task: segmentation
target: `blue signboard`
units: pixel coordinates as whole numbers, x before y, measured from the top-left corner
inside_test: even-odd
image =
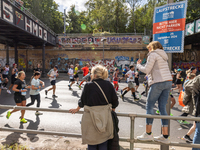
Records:
[[[186,15],[187,5],[187,1],[183,1],[185,2],[181,2],[169,4],[159,7],[155,8],[154,14],[153,29],[153,40],[155,41],[159,41],[163,46],[164,50],[168,53],[179,53],[184,51],[184,35],[185,25]]]

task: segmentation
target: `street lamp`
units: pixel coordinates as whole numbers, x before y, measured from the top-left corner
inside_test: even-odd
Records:
[[[101,42],[103,42],[103,66],[104,64],[104,41],[108,40],[104,37],[101,39]]]

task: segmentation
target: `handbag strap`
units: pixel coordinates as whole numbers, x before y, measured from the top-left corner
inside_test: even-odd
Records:
[[[105,94],[102,89],[97,82],[93,81],[99,88],[104,96],[104,97],[108,104],[109,104],[108,100]]]

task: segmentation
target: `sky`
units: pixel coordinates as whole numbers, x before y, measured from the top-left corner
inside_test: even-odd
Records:
[[[76,5],[75,6],[76,11],[81,11],[86,10],[85,6],[83,5],[85,4],[87,0],[54,0],[55,2],[59,4],[59,11],[64,12],[64,10],[65,8],[67,13],[70,9],[71,4],[72,5]],[[146,0],[142,0],[142,4],[146,3],[148,1]]]

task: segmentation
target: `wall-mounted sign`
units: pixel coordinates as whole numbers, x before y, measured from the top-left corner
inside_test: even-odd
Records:
[[[200,32],[200,19],[198,20],[196,20],[196,31],[195,29],[196,33]]]
[[[8,0],[0,0],[0,18],[1,18],[10,23],[28,32],[33,35],[46,41],[51,43],[56,44],[56,37],[54,36],[37,23],[38,21],[30,18],[22,11],[24,10],[19,9],[11,4]]]
[[[195,27],[194,29],[195,22],[190,23],[186,24],[185,35],[188,36],[186,35],[191,35],[195,33]]]
[[[183,52],[184,48],[184,35],[185,25],[186,15],[187,5],[187,1],[183,1],[183,2],[174,3],[165,5],[160,7],[155,8],[154,14],[153,35],[153,40],[155,41],[159,41],[162,45],[164,49],[167,53],[172,53]]]

